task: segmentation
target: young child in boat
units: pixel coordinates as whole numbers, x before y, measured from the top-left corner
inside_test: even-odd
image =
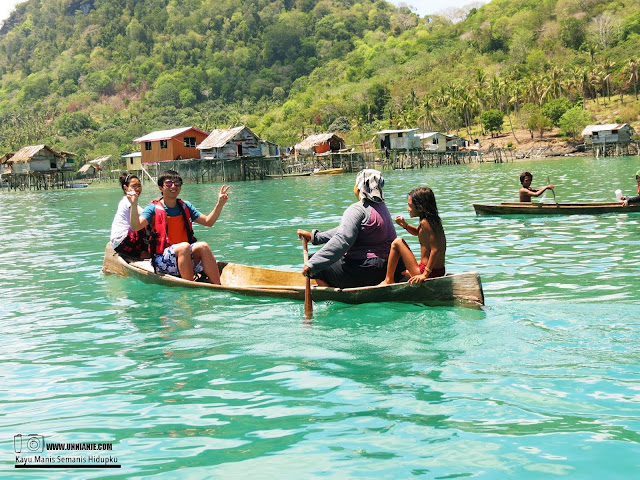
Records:
[[[411,217],[419,217],[420,221],[417,227],[408,224],[402,216],[396,216],[396,223],[413,235],[418,236],[420,243],[420,262],[418,263],[413,253],[405,241],[399,237],[392,242],[390,253],[388,260],[386,277],[381,285],[394,283],[394,275],[399,259],[402,258],[410,278],[408,283],[412,284],[424,281],[428,278],[441,277],[445,275],[445,264],[446,238],[438,212],[434,192],[428,187],[420,187],[409,192],[407,200],[407,209]]]
[[[209,227],[215,223],[228,199],[229,186],[223,185],[220,190],[216,207],[207,215],[201,214],[191,203],[178,198],[181,191],[182,179],[177,171],[169,170],[160,174],[157,182],[162,197],[145,207],[140,215],[134,213],[133,206],[137,207],[138,195],[135,191],[128,193],[132,203],[131,224],[134,229],[152,226],[149,235],[149,250],[154,268],[156,272],[180,277],[187,280],[193,280],[196,273],[204,272],[212,284],[220,284],[220,277],[217,262],[207,242],[198,242],[194,236],[192,226],[193,222]]]
[[[139,196],[142,191],[142,186],[139,178],[136,174],[122,173],[119,178],[123,193],[123,197],[120,201],[112,223],[110,241],[115,251],[121,254],[132,257],[149,258],[147,246],[145,243],[146,233],[143,228],[137,231],[131,228],[130,217],[130,212],[132,208],[132,203],[127,194],[128,190],[133,190]],[[138,214],[142,213],[142,208],[137,207]]]
[[[622,196],[621,199],[623,201],[622,206],[625,207],[633,203],[640,203],[640,170],[638,170],[635,175],[637,184],[638,186],[638,196],[629,197],[627,196]]]
[[[526,171],[520,175],[520,183],[522,184],[522,188],[519,191],[519,196],[520,202],[531,202],[531,197],[536,197],[540,196],[543,192],[549,189],[553,190],[554,186],[551,184],[538,189],[532,188],[531,185],[533,176],[530,172]]]

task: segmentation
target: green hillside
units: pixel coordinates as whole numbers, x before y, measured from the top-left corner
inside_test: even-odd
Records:
[[[421,17],[383,1],[286,0],[31,0],[20,5],[0,30],[0,151],[15,150],[25,145],[45,143],[78,154],[84,159],[106,154],[119,155],[133,150],[132,139],[154,130],[192,125],[206,130],[245,124],[265,139],[289,146],[310,133],[340,128],[350,143],[364,142],[378,129],[416,127],[459,132],[464,136],[519,127],[538,133],[559,124],[569,136],[592,118],[583,109],[598,112],[604,121],[636,122],[638,115],[637,93],[640,81],[640,63],[634,55],[640,45],[640,0],[495,0],[478,10],[473,9],[459,23],[440,16]]]

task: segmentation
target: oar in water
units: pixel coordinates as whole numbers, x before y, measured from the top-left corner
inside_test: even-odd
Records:
[[[311,294],[311,290],[310,277],[306,276],[305,292],[304,311],[304,315],[306,319],[311,319],[313,316],[313,307]],[[308,261],[309,257],[308,253],[307,240],[304,236],[301,237],[303,248],[303,256],[305,265]]]
[[[554,202],[557,204],[556,196],[554,188],[551,188],[551,189],[553,196]],[[551,184],[549,175],[548,177],[548,185],[550,185]]]

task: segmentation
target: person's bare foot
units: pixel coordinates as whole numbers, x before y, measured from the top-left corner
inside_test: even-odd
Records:
[[[387,279],[384,280],[377,285],[379,286],[383,286],[392,284],[396,283],[392,281],[387,281]]]

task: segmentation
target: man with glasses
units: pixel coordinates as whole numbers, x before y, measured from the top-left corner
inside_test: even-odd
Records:
[[[152,264],[156,272],[180,277],[187,280],[193,280],[196,273],[204,273],[212,284],[220,284],[220,275],[216,260],[208,244],[197,241],[193,233],[192,222],[209,227],[215,223],[228,199],[229,186],[223,185],[220,190],[216,207],[207,215],[202,215],[190,202],[178,199],[183,181],[177,171],[169,170],[162,173],[158,178],[158,185],[162,197],[148,205],[139,216],[135,213],[139,194],[133,192],[129,193],[132,202],[131,225],[133,230],[151,226],[149,245]]]

